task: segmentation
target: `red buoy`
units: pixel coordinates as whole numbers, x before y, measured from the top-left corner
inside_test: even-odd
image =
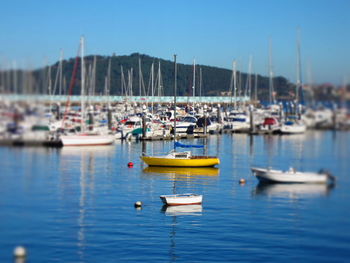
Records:
[[[128,165],[129,168],[132,168],[134,166],[133,162],[129,162]]]

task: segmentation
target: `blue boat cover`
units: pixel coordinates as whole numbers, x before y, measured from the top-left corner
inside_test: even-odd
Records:
[[[179,142],[175,142],[174,145],[175,149],[176,147],[189,148],[204,148],[204,145],[189,145],[183,144]]]

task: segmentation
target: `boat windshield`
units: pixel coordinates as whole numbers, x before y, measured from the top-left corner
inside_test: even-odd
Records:
[[[180,121],[185,122],[197,123],[196,122],[196,118],[195,117],[187,116],[185,117]]]
[[[186,154],[178,154],[174,156],[177,158],[186,158],[189,156]]]

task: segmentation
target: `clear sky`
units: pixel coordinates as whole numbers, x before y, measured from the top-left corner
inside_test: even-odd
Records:
[[[300,27],[303,82],[307,82],[310,77],[315,83],[332,82],[340,85],[346,77],[350,82],[350,0],[171,0],[101,0],[97,1],[63,0],[2,0],[0,16],[0,64],[4,67],[15,64],[21,67],[38,67],[46,63],[53,63],[58,60],[60,49],[64,50],[65,58],[73,57],[77,53],[80,35],[84,35],[86,39],[86,54],[110,55],[114,53],[118,55],[126,55],[136,52],[171,60],[175,52],[178,56],[178,62],[191,64],[194,57],[199,64],[230,68],[234,59],[238,61],[238,69],[247,72],[249,56],[253,55],[253,68],[256,73],[268,75],[269,39],[272,43],[273,72],[277,75],[282,75],[295,83],[296,77],[296,44],[297,28]]]

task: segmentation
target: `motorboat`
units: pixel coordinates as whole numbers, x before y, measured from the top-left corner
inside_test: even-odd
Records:
[[[134,130],[136,135],[140,130],[142,135],[142,120],[140,117],[136,116],[132,116],[127,119],[122,121],[121,120],[121,124],[118,130],[121,132],[122,138],[127,138],[133,135],[133,131],[134,133]]]
[[[263,122],[261,126],[260,125],[260,130],[263,131],[267,131],[274,132],[279,130],[280,126],[278,119],[275,117],[266,117]]]
[[[187,193],[185,194],[164,195],[161,195],[160,198],[164,204],[169,206],[182,205],[197,205],[202,203],[203,197],[204,196],[196,194],[190,193]]]
[[[307,128],[305,124],[301,121],[296,118],[290,118],[292,119],[288,120],[282,124],[280,128],[279,133],[284,134],[298,134],[305,133]]]
[[[144,155],[140,157],[147,165],[152,166],[176,167],[212,167],[220,163],[220,158],[213,156],[205,156],[192,155],[191,151],[178,152],[174,150],[166,155],[154,156],[148,156]]]
[[[227,120],[225,124],[226,128],[226,129],[230,129],[232,132],[236,132],[248,130],[250,127],[250,118],[246,114],[244,111],[232,111],[227,118]]]
[[[335,180],[334,176],[322,170],[318,173],[314,172],[305,172],[297,171],[293,167],[286,171],[261,168],[251,168],[253,173],[257,178],[260,182],[281,183],[323,183],[334,182]]]
[[[194,127],[195,127],[197,122],[197,118],[193,116],[184,116],[180,121],[176,123],[176,132],[179,134],[185,134],[193,132]]]
[[[279,132],[282,134],[301,134],[306,132],[306,126],[304,124],[300,123],[285,122],[281,127]]]

